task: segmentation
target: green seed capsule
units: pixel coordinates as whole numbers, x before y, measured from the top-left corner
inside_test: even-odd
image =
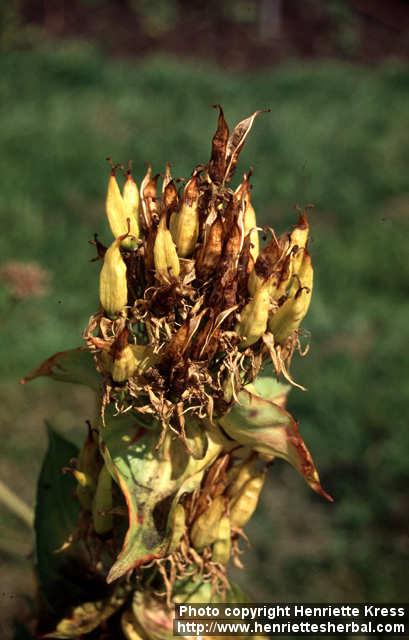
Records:
[[[79,502],[82,508],[88,511],[90,511],[92,508],[93,499],[95,491],[95,483],[91,477],[83,472],[78,470],[73,470],[73,475],[77,481],[76,490],[76,494]]]
[[[95,495],[93,501],[92,508],[93,524],[96,533],[100,535],[108,533],[113,528],[113,517],[111,512],[113,507],[112,484],[112,478],[105,464],[101,470],[98,479]]]
[[[72,472],[77,481],[76,493],[79,501],[82,507],[87,510],[91,510],[93,498],[95,492],[97,481],[101,466],[101,457],[99,452],[98,439],[95,431],[90,428],[88,435],[78,457],[77,469]]]

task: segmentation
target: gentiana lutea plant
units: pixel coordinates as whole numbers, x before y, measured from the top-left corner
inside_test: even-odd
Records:
[[[40,602],[39,634],[54,638],[98,637],[155,640],[172,637],[173,603],[245,601],[245,597],[226,575],[229,561],[240,567],[246,539],[244,528],[254,512],[269,468],[276,457],[286,459],[318,494],[331,499],[322,488],[314,462],[300,434],[297,423],[285,407],[287,392],[295,383],[289,372],[293,353],[300,350],[301,323],[310,305],[313,283],[313,266],[308,248],[309,226],[306,211],[300,211],[293,229],[278,236],[271,227],[258,228],[251,200],[250,170],[235,188],[230,185],[240,152],[259,112],[254,113],[230,130],[220,107],[209,163],[196,166],[188,180],[173,179],[169,163],[163,175],[154,174],[150,165],[138,188],[131,171],[111,164],[106,200],[106,214],[113,238],[107,248],[95,237],[96,260],[100,260],[99,291],[100,307],[87,323],[82,347],[53,355],[23,381],[42,376],[88,385],[97,393],[97,415],[87,424],[85,440],[80,451],[49,427],[50,444],[39,482],[36,515],[36,555]]]

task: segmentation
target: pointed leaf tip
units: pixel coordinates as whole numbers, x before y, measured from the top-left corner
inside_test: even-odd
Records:
[[[46,360],[20,380],[20,384],[24,384],[39,377],[50,377],[58,381],[75,383],[87,386],[95,390],[99,390],[101,382],[100,376],[96,370],[94,360],[92,355],[86,348],[80,347],[79,348],[58,352]]]
[[[238,123],[229,137],[227,142],[226,149],[224,181],[228,182],[231,178],[235,170],[240,153],[257,116],[263,113],[271,111],[269,108],[255,111],[252,115]]]
[[[299,432],[297,424],[291,414],[276,404],[244,389],[238,394],[239,403],[234,404],[230,412],[224,415],[220,422],[226,433],[240,444],[250,447],[254,450],[272,460],[276,457],[286,460],[302,475],[311,489],[329,501],[333,501],[331,496],[323,489],[320,483],[319,476],[312,457]]]
[[[212,140],[212,147],[211,156],[209,164],[209,174],[211,179],[215,182],[221,182],[225,171],[226,157],[226,148],[229,136],[229,129],[221,105],[216,104],[212,106],[219,110],[217,128]]]

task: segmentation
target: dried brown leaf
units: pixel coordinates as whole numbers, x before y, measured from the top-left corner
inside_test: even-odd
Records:
[[[215,182],[221,182],[225,173],[226,159],[226,148],[229,137],[229,131],[221,105],[214,105],[214,108],[219,108],[219,115],[217,128],[212,141],[212,147],[211,158],[209,164],[209,174],[211,179]]]
[[[247,118],[241,121],[236,125],[227,142],[224,181],[227,182],[231,179],[237,164],[238,158],[248,135],[253,125],[255,118],[260,114],[270,110],[258,110]]]

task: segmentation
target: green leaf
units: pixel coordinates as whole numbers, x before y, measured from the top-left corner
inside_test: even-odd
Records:
[[[296,423],[291,415],[281,407],[270,401],[251,393],[244,389],[238,396],[239,402],[234,404],[229,412],[220,419],[220,423],[228,435],[240,444],[247,446],[270,459],[278,457],[286,460],[301,474],[312,489],[327,499],[332,501],[331,497],[321,487],[319,476],[311,455],[300,434]]]
[[[204,436],[208,439],[201,459],[194,459],[180,439],[168,433],[160,450],[156,449],[161,431],[158,422],[142,423],[140,417],[129,413],[116,416],[105,416],[106,425],[101,434],[105,461],[111,473],[123,492],[128,507],[129,523],[122,550],[110,571],[107,580],[111,582],[125,574],[129,570],[164,554],[170,541],[171,533],[167,526],[169,513],[183,492],[192,491],[199,486],[205,469],[215,459],[222,449],[222,439],[216,430],[212,434],[204,429],[200,437]],[[190,437],[188,428],[187,446],[194,448],[197,443],[197,428]]]
[[[84,596],[82,581],[82,563],[76,545],[69,545],[65,548],[77,526],[79,511],[79,505],[75,498],[75,479],[69,474],[63,474],[62,470],[78,452],[77,447],[57,433],[54,429],[47,425],[49,444],[38,481],[37,498],[35,513],[35,536],[37,572],[41,591],[51,611],[57,612],[67,607],[67,600],[77,599],[81,601]]]
[[[260,375],[250,384],[244,388],[251,393],[260,397],[265,400],[268,400],[280,406],[285,407],[287,396],[291,389],[291,385],[282,383],[277,380],[275,376],[266,376]]]
[[[101,385],[101,375],[97,372],[92,354],[85,348],[80,347],[78,348],[56,353],[45,361],[21,380],[21,383],[24,384],[38,377],[50,377],[58,381],[81,384],[87,386],[99,392]]]

